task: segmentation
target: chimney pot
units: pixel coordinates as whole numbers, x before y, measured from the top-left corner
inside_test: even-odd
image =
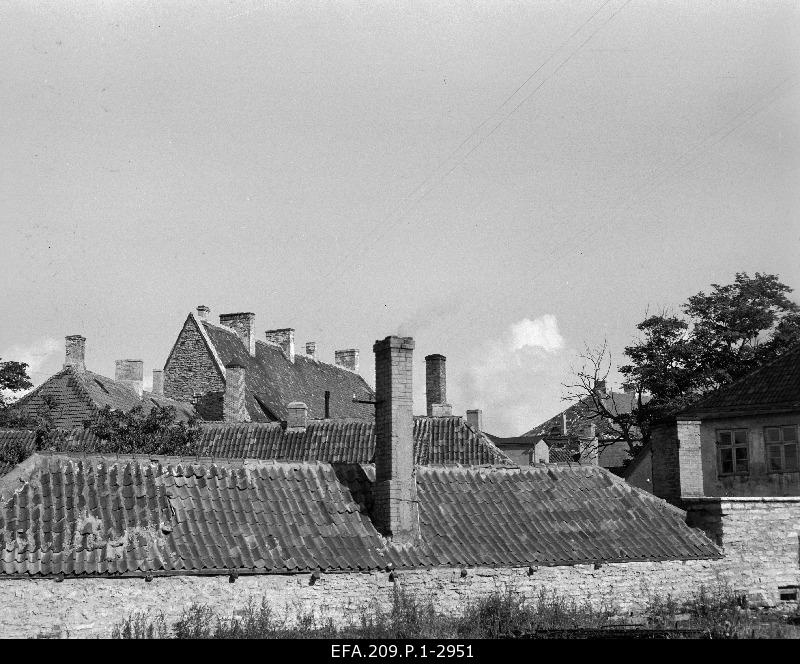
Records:
[[[132,389],[141,397],[143,389],[143,360],[116,360],[115,367],[115,380],[128,385]]]
[[[284,328],[280,329],[270,330],[265,331],[266,340],[280,346],[290,362],[294,362],[295,353],[294,332],[294,328]]]
[[[467,423],[474,429],[479,432],[483,431],[482,416],[482,411],[483,410],[479,409],[466,410],[467,418]]]
[[[316,342],[306,342],[305,347],[306,351],[306,355],[316,359]]]
[[[244,367],[236,363],[226,364],[225,385],[225,390],[223,400],[223,419],[227,422],[245,422],[250,420],[246,407],[245,391],[246,387],[246,371]]]
[[[359,350],[356,349],[335,350],[335,363],[336,365],[350,370],[358,373],[359,365]]]
[[[330,416],[330,402],[331,392],[327,389],[324,393],[324,418],[329,420]]]
[[[251,312],[220,314],[219,319],[221,325],[228,327],[234,330],[251,356],[255,356],[255,314]]]
[[[203,305],[198,305],[196,309],[197,317],[202,320],[208,320],[210,313],[210,307]]]
[[[304,430],[307,426],[307,422],[308,406],[302,402],[292,402],[287,405],[288,413],[287,428],[295,430]]]
[[[65,337],[65,358],[64,367],[72,367],[77,371],[81,372],[85,371],[85,345],[86,339],[81,335],[70,335]]]
[[[373,512],[376,529],[399,542],[412,540],[418,536],[418,514],[414,468],[412,377],[414,340],[409,337],[390,336],[374,343],[376,396],[375,419],[375,475]]]
[[[152,375],[153,381],[152,388],[152,392],[154,395],[163,396],[164,394],[164,374],[163,370],[153,370]]]

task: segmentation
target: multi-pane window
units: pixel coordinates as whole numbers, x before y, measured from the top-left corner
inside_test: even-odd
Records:
[[[767,468],[768,472],[793,471],[798,471],[798,439],[796,426],[765,427],[765,441]]]
[[[748,435],[748,429],[717,430],[718,467],[720,475],[745,474],[749,472]]]

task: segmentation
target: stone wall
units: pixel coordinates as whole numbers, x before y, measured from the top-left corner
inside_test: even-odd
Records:
[[[224,616],[230,616],[252,601],[259,603],[264,597],[277,614],[291,620],[299,614],[312,612],[319,619],[331,618],[337,625],[358,620],[358,610],[378,606],[389,610],[395,587],[407,590],[419,597],[431,597],[442,614],[461,612],[466,603],[481,596],[508,589],[534,600],[542,589],[549,594],[553,591],[579,602],[588,601],[596,608],[610,607],[622,615],[644,611],[650,596],[690,598],[701,585],[712,586],[717,582],[716,561],[705,561],[606,564],[597,569],[592,565],[536,568],[530,576],[527,568],[470,568],[466,577],[461,577],[460,570],[447,568],[398,572],[393,582],[387,572],[325,574],[311,586],[310,574],[241,576],[232,584],[226,576],[179,576],[157,577],[150,582],[140,579],[67,579],[61,582],[50,579],[0,579],[0,638],[46,635],[68,637],[93,637],[110,635],[113,626],[132,612],[164,612],[168,622],[194,602],[208,604]]]
[[[771,605],[779,602],[779,586],[800,586],[800,498],[774,497],[736,497],[732,498],[697,498],[684,500],[684,506],[687,510],[687,522],[690,526],[702,528],[710,538],[723,548],[725,557],[716,564],[722,577],[728,579],[733,587],[747,592],[751,600]]]
[[[194,404],[198,412],[205,420],[223,420],[223,397],[225,386],[224,379],[216,363],[194,321],[190,318],[185,323],[164,369],[164,396]]]
[[[673,503],[678,503],[680,499],[680,483],[677,428],[675,423],[654,426],[651,431],[652,492],[657,496]]]

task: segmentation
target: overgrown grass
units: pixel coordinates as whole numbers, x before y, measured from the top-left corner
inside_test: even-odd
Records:
[[[195,604],[184,610],[178,619],[168,625],[163,614],[134,613],[113,627],[112,637],[125,639],[156,638],[199,639],[278,638],[400,639],[421,638],[436,639],[459,638],[538,638],[554,633],[561,634],[600,633],[630,621],[630,616],[620,616],[610,608],[599,610],[543,590],[536,598],[526,600],[511,588],[467,603],[463,611],[457,614],[443,614],[437,610],[433,598],[416,596],[396,588],[391,607],[387,611],[375,606],[357,611],[349,624],[336,626],[331,620],[297,610],[293,619],[277,615],[265,600],[257,605],[252,603],[228,617],[221,616],[207,605]],[[741,599],[728,588],[701,589],[689,602],[679,604],[670,597],[651,597],[645,612],[637,618],[641,629],[659,629],[662,636],[677,638],[761,638],[800,637],[800,627],[775,614],[747,610],[741,606]]]

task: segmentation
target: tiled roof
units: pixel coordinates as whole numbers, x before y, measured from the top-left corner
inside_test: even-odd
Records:
[[[200,456],[228,459],[271,459],[285,461],[318,461],[330,463],[370,463],[374,461],[375,439],[374,424],[360,420],[321,420],[310,422],[305,431],[287,429],[279,423],[229,423],[201,422]],[[514,465],[510,459],[484,436],[475,431],[459,416],[434,418],[421,416],[414,418],[414,443],[415,463],[419,465],[447,464],[476,465]],[[59,430],[53,443],[55,452],[76,450],[96,452],[101,441],[89,429]],[[14,440],[18,446],[26,447],[28,456],[34,452],[35,432],[18,429],[0,429],[0,459],[6,446]],[[0,465],[0,477],[10,469]]]
[[[552,463],[569,463],[574,462],[576,453],[564,448],[555,447],[551,447],[549,451],[549,461]]]
[[[143,575],[147,573],[289,573],[315,570],[340,571],[433,566],[516,566],[687,559],[720,557],[720,552],[700,531],[687,527],[681,511],[596,467],[489,468],[417,467],[416,475],[419,504],[420,540],[408,546],[392,545],[376,531],[369,516],[375,466],[251,461],[229,464],[161,459],[35,455],[0,482],[0,570],[3,575]]]
[[[800,410],[800,343],[777,358],[731,384],[724,386],[677,414],[678,419],[717,413],[723,416],[727,414],[780,411],[787,410]]]
[[[606,443],[602,443],[600,447],[598,461],[600,466],[609,469],[621,469],[624,465],[625,461],[631,458],[629,445],[625,440]]]
[[[326,390],[331,392],[330,415],[334,418],[354,418],[368,420],[374,419],[374,405],[353,402],[353,396],[366,401],[374,399],[374,392],[360,375],[350,370],[323,362],[299,353],[295,354],[294,362],[290,361],[279,346],[258,339],[255,344],[255,357],[251,356],[235,332],[228,328],[203,321],[202,324],[221,362],[225,365],[236,363],[244,367],[246,372],[246,406],[252,421],[286,420],[288,415],[287,406],[290,402],[299,401],[306,403],[309,417],[320,419],[324,417],[324,395]]]
[[[126,384],[114,380],[87,370],[78,372],[70,365],[52,376],[41,385],[14,404],[24,413],[40,413],[46,411],[45,398],[50,397],[55,401],[55,408],[52,413],[55,427],[66,429],[81,427],[84,420],[91,419],[96,412],[106,406],[121,410],[129,410],[137,405],[142,405],[147,413],[154,405],[173,406],[176,410],[178,419],[186,420],[194,413],[191,405],[146,392],[140,396]]]
[[[264,459],[358,463],[369,463],[374,460],[375,440],[374,422],[351,419],[312,420],[304,431],[287,430],[277,423],[204,423],[202,455],[215,457]],[[460,417],[421,417],[414,417],[414,443],[415,463],[420,465],[441,464],[481,465],[490,464],[513,465],[510,459],[484,436],[474,430]]]
[[[610,424],[605,420],[591,416],[590,405],[593,401],[587,396],[571,404],[568,408],[528,431],[523,436],[546,438],[552,435],[562,436],[562,415],[566,414],[568,432],[574,434],[579,432],[582,426],[592,424],[596,425],[596,433],[600,439],[614,435],[610,430]],[[637,403],[637,395],[632,393],[608,391],[604,398],[604,406],[611,412],[618,414],[630,413]],[[649,400],[649,396],[644,395],[644,401]]]

